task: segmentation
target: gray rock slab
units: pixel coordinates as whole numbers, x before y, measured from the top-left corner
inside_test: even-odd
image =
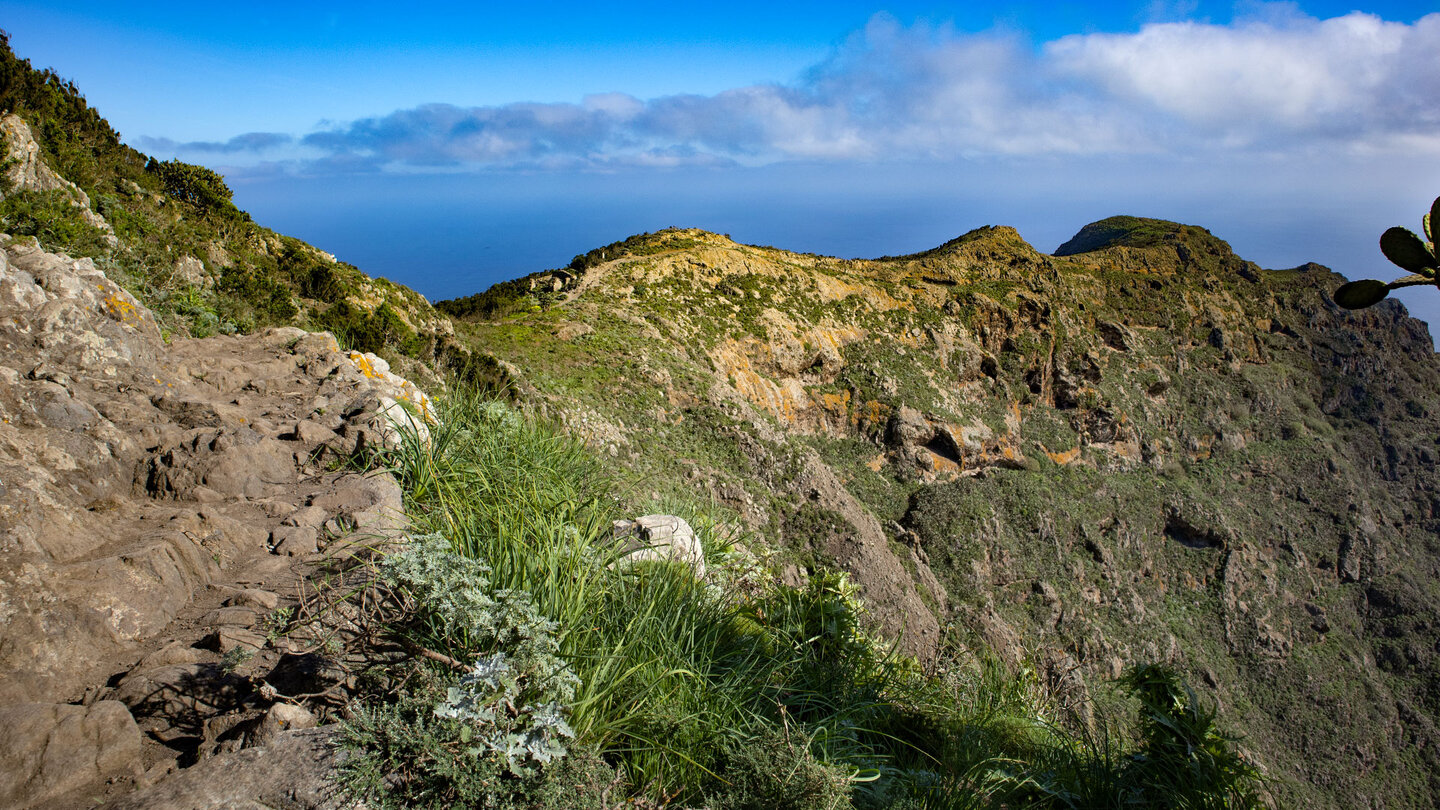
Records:
[[[281,731],[273,735],[270,744],[219,755],[203,761],[191,768],[173,773],[148,788],[117,799],[103,806],[104,810],[337,810],[359,806],[342,792],[336,779],[336,770],[343,754],[336,746],[334,727]]]
[[[109,778],[138,775],[141,771],[141,732],[125,705],[116,701],[101,701],[89,706],[35,703],[0,708],[0,729],[4,729],[0,750],[0,806],[20,809]]]

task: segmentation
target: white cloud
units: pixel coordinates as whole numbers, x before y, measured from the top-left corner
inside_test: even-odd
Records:
[[[259,153],[293,144],[295,139],[290,135],[279,133],[253,132],[235,136],[224,142],[195,142],[179,143],[167,138],[142,137],[138,143],[145,148],[161,152],[172,152],[185,151],[232,154],[237,153]]]
[[[759,165],[789,161],[928,161],[978,156],[1201,155],[1264,152],[1440,152],[1440,13],[1406,24],[1356,12],[1324,21],[1306,16],[1283,4],[1264,4],[1231,25],[1160,21],[1125,34],[1076,34],[1036,46],[1016,34],[958,32],[947,26],[904,26],[881,14],[795,83],[740,87],[709,96],[679,95],[643,100],[619,92],[587,96],[578,104],[524,103],[467,108],[435,103],[313,132],[297,142],[324,161],[300,163],[312,171],[341,165],[397,169],[492,168],[557,168],[719,164]],[[1156,6],[1155,15],[1173,17],[1171,6]],[[216,148],[238,152],[238,141]]]
[[[1219,137],[1232,144],[1261,143],[1278,139],[1363,141],[1371,136],[1438,134],[1440,89],[1440,15],[1431,15],[1411,25],[1384,21],[1372,15],[1356,12],[1334,19],[1290,18],[1280,22],[1260,21],[1221,26],[1185,22],[1148,25],[1134,35],[1096,34],[1066,37],[1045,46],[1046,58],[1057,72],[1089,85],[1098,103],[1140,111],[1195,140]]]

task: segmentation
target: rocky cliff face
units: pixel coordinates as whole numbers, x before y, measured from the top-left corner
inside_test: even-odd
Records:
[[[59,192],[66,197],[85,223],[104,232],[114,241],[114,230],[101,215],[91,210],[91,201],[86,193],[73,183],[60,176],[44,162],[40,145],[36,142],[28,125],[18,116],[13,113],[0,118],[0,142],[5,146],[3,185],[8,192]]]
[[[1334,806],[1415,804],[1436,790],[1437,553],[1434,474],[1440,425],[1439,370],[1427,330],[1393,303],[1359,314],[1338,310],[1328,296],[1342,279],[1319,266],[1263,271],[1201,228],[1117,217],[1088,227],[1053,256],[1037,252],[1009,228],[983,228],[926,253],[871,261],[846,261],[742,245],[702,231],[670,230],[611,246],[530,284],[540,312],[473,301],[440,308],[473,313],[461,336],[496,357],[519,396],[555,413],[602,451],[643,474],[657,499],[699,490],[736,514],[799,578],[815,565],[839,564],[865,588],[880,625],[921,658],[983,648],[1037,667],[1056,694],[1081,706],[1114,699],[1104,682],[1129,663],[1169,660],[1187,671],[1292,802]]]
[[[0,668],[0,720],[8,730],[0,754],[0,804],[9,807],[92,805],[89,797],[155,778],[256,734],[259,720],[283,694],[310,690],[315,663],[264,630],[327,550],[395,533],[403,518],[399,489],[391,479],[331,471],[329,463],[367,445],[394,441],[395,420],[423,428],[429,400],[375,356],[341,352],[330,335],[281,328],[250,336],[164,342],[150,312],[87,260],[48,253],[32,241],[0,237]]]

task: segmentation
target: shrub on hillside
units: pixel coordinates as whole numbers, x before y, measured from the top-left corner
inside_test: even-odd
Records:
[[[1195,692],[1171,668],[1161,665],[1141,665],[1128,670],[1120,681],[1141,703],[1141,748],[1131,758],[1127,775],[1131,803],[1139,805],[1261,807],[1255,791],[1259,773],[1216,727],[1216,712],[1203,706]]]
[[[412,357],[421,355],[430,344],[414,332],[387,302],[368,312],[344,300],[339,300],[315,318],[315,326],[331,332],[344,347],[357,351],[377,353],[387,347],[392,347],[401,353]]]
[[[446,700],[446,682],[424,667],[416,667],[406,689],[391,702],[355,706],[344,725],[344,742],[351,752],[342,769],[348,790],[373,808],[487,808],[491,810],[545,810],[560,807],[582,810],[602,810],[607,789],[615,781],[615,771],[587,748],[572,748],[566,756],[518,775],[505,756],[484,753],[475,743],[473,723],[436,714],[435,707]]]
[[[23,191],[13,193],[0,201],[0,230],[14,236],[34,236],[46,250],[68,253],[73,256],[97,257],[108,252],[110,248],[104,231],[87,223],[67,192],[57,190],[45,192]]]
[[[706,810],[846,810],[851,807],[849,774],[846,769],[820,762],[811,751],[812,740],[798,730],[766,725],[756,729],[755,736],[747,738],[726,738],[721,748],[716,784],[708,793],[704,806]]]
[[[542,302],[530,291],[527,277],[498,283],[480,293],[460,298],[437,302],[436,309],[454,318],[486,320],[497,320],[516,313],[529,312],[540,306]]]
[[[487,564],[455,553],[441,535],[416,537],[408,548],[389,557],[381,564],[381,578],[391,597],[386,601],[388,631],[406,648],[417,651],[444,650],[473,664],[462,677],[419,669],[414,687],[391,702],[356,708],[347,724],[346,739],[355,752],[345,767],[353,791],[384,806],[426,806],[533,807],[535,796],[553,788],[556,779],[588,778],[594,768],[554,770],[567,756],[574,733],[565,720],[579,680],[569,665],[560,659],[556,624],[539,614],[528,592],[491,586]]]
[[[225,183],[221,175],[205,167],[181,162],[177,160],[159,161],[152,158],[146,163],[146,171],[157,177],[165,193],[173,199],[189,204],[207,213],[214,213],[228,218],[249,219],[247,215],[237,209],[232,202],[232,192]]]
[[[289,290],[270,274],[258,269],[236,266],[224,269],[218,287],[219,291],[228,296],[230,305],[234,311],[225,313],[242,326],[243,332],[260,326],[289,323],[299,312]]]

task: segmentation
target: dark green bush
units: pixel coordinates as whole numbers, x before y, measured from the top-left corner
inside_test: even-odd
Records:
[[[298,265],[282,263],[282,268],[289,272],[296,281],[303,296],[329,303],[333,303],[344,297],[345,289],[343,282],[334,268],[327,264],[312,259]]]
[[[756,728],[755,736],[747,738],[726,738],[720,750],[716,786],[707,792],[705,810],[847,810],[851,807],[849,774],[845,769],[820,762],[811,750],[811,740],[797,729],[767,725]]]
[[[344,300],[340,300],[326,310],[316,319],[318,327],[333,333],[342,346],[356,351],[376,353],[390,346],[409,356],[417,356],[425,350],[427,343],[416,335],[388,303],[379,305],[373,312],[368,312]]]
[[[1126,774],[1130,804],[1140,806],[1196,807],[1262,807],[1256,792],[1259,772],[1232,746],[1232,741],[1217,729],[1215,710],[1204,707],[1193,690],[1183,682],[1176,671],[1163,665],[1140,665],[1129,670],[1120,681],[1141,702],[1141,747],[1130,759]]]
[[[494,356],[487,353],[474,352],[452,344],[442,347],[439,365],[451,374],[461,384],[496,399],[513,400],[517,395],[512,375]]]
[[[111,251],[104,231],[85,222],[80,209],[72,203],[68,193],[57,190],[45,192],[22,191],[13,193],[0,202],[0,229],[14,236],[34,236],[46,250],[65,252],[73,256],[98,257]]]
[[[252,324],[252,328],[263,325],[288,323],[299,313],[289,289],[268,274],[255,269],[236,266],[226,269],[221,276],[219,287],[221,291],[235,297],[249,312],[242,313]]]
[[[529,291],[529,277],[499,283],[478,294],[439,302],[435,305],[438,310],[452,317],[485,320],[497,320],[516,313],[529,311],[541,302]]]
[[[301,296],[331,304],[339,301],[351,293],[356,293],[364,276],[358,269],[349,264],[327,260],[316,253],[314,249],[297,239],[282,237],[283,249],[276,258],[278,272],[285,278],[293,282]]]
[[[158,177],[163,191],[172,198],[189,204],[206,213],[212,213],[231,218],[248,218],[233,205],[231,191],[219,174],[205,167],[181,162],[177,160],[159,161],[151,158],[146,165],[146,171]]]

